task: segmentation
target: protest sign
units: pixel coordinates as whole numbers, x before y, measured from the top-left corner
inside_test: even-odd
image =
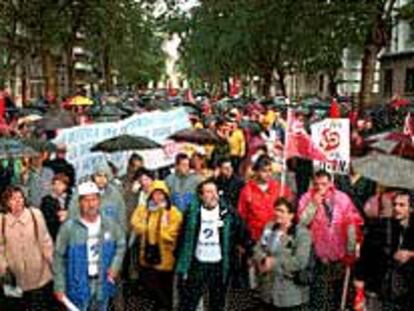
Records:
[[[327,156],[327,161],[322,162],[320,161],[314,161],[314,165],[316,169],[322,169],[332,173],[345,174],[349,174],[350,158],[350,124],[349,119],[326,119],[311,126],[312,140],[323,152]]]
[[[108,160],[115,164],[121,175],[126,171],[127,160],[132,151],[128,152],[118,152],[110,154],[105,154],[101,152],[90,152],[90,148],[94,145],[102,141],[122,134],[126,134],[147,137],[161,144],[165,144],[167,137],[180,130],[187,128],[191,126],[186,111],[180,108],[168,111],[157,111],[134,115],[126,119],[116,122],[89,124],[60,130],[53,142],[57,144],[63,144],[67,146],[67,160],[73,164],[76,170],[78,180],[94,172],[95,167],[103,162]],[[147,150],[137,152],[143,156],[146,167],[150,169],[155,169],[167,166],[173,164],[175,155],[179,152],[179,147],[172,142],[169,142],[166,149]]]

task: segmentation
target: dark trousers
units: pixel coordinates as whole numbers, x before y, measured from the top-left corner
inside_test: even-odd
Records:
[[[24,292],[23,297],[19,298],[14,298],[6,297],[2,296],[0,300],[0,310],[9,311],[54,311],[59,310],[58,302],[54,299],[52,283],[50,283],[40,288]]]
[[[207,289],[208,295],[208,305],[210,310],[219,311],[223,311],[225,307],[227,290],[226,282],[223,282],[222,267],[222,263],[213,264],[193,262],[192,267],[186,280],[179,280],[178,288],[179,294],[179,311],[195,311],[201,298]]]
[[[256,310],[257,311],[308,311],[308,309],[306,305],[302,305],[293,307],[287,307],[283,308],[277,307],[271,304],[266,303],[262,303]]]
[[[148,268],[141,268],[139,278],[139,282],[145,292],[141,293],[154,304],[155,310],[172,310],[173,304],[173,277],[174,275],[172,271],[166,272]]]
[[[323,263],[317,259],[314,272],[315,276],[310,288],[310,298],[309,311],[336,311],[340,310],[341,297],[345,270],[343,263]]]

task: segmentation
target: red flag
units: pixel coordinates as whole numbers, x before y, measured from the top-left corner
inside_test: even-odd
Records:
[[[185,101],[189,103],[195,103],[195,100],[192,93],[192,90],[189,88],[186,92],[185,97]]]
[[[408,136],[414,137],[414,120],[410,112],[409,112],[406,117],[404,122],[404,126],[403,133],[406,135],[410,135]]]
[[[409,100],[405,98],[403,98],[398,95],[396,97],[395,95],[391,101],[391,104],[392,108],[397,109],[402,108],[400,107],[405,107],[409,105]]]
[[[240,88],[241,82],[237,77],[234,77],[232,82],[230,86],[230,97],[234,97],[238,96],[240,92]]]
[[[336,100],[334,98],[331,102],[329,112],[329,117],[332,118],[340,118],[341,116],[341,112],[340,107]]]
[[[327,161],[327,157],[323,152],[312,140],[310,136],[306,131],[304,127],[303,121],[297,119],[293,112],[289,108],[288,113],[288,120],[286,140],[285,145],[285,159],[293,157],[297,157],[320,161]]]

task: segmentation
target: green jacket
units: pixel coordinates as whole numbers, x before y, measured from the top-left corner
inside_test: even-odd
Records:
[[[222,252],[222,268],[223,284],[227,284],[232,273],[237,253],[237,245],[248,247],[248,241],[246,239],[245,229],[239,217],[234,213],[233,209],[221,200],[219,204],[220,210],[220,215],[223,225],[220,229],[220,240]],[[185,279],[191,271],[192,263],[195,258],[195,254],[200,228],[200,219],[201,203],[197,197],[192,202],[185,216],[184,225],[182,232],[181,240],[178,251],[176,266],[176,273]]]

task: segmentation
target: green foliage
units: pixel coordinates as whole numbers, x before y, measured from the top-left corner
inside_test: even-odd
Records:
[[[85,46],[91,53],[91,59],[97,67],[102,66],[103,56],[107,57],[110,69],[119,71],[121,80],[127,83],[136,83],[159,78],[163,74],[165,57],[161,48],[163,40],[158,31],[158,26],[152,14],[154,0],[24,0],[5,0],[0,2],[0,46],[5,50],[0,52],[0,58],[14,54],[18,51],[21,55],[40,55],[45,49],[59,55],[69,48],[78,40],[77,33],[82,33],[85,37]]]
[[[383,12],[388,1],[380,0],[297,0],[293,1],[287,0],[200,0],[198,5],[189,12],[180,12],[171,0],[170,3],[175,12],[168,15],[169,31],[181,33],[182,41],[181,49],[183,70],[191,77],[200,77],[207,81],[219,81],[231,75],[257,75],[262,77],[270,71],[275,70],[280,73],[287,73],[298,70],[309,73],[324,71],[333,76],[341,68],[343,52],[346,47],[362,51],[372,31],[377,16]]]

